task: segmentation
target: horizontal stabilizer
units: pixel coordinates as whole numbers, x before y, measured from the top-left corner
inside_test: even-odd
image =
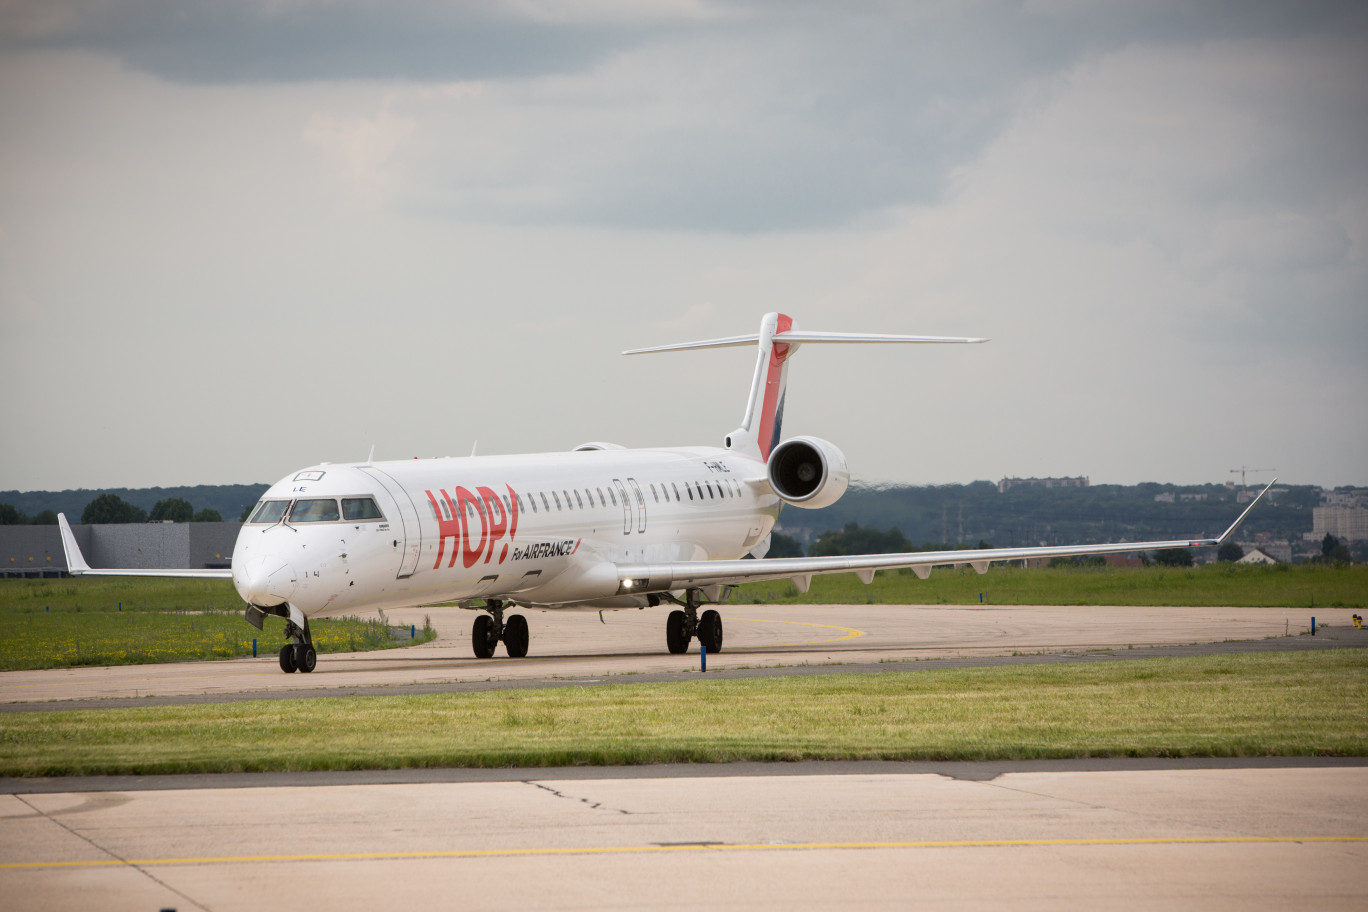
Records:
[[[798,330],[772,334],[772,341],[777,344],[835,343],[899,343],[932,344],[942,343],[969,344],[987,342],[987,338],[883,334],[845,333]],[[642,348],[623,351],[624,355],[670,351],[693,350],[756,345],[760,340],[758,333],[739,336]]]

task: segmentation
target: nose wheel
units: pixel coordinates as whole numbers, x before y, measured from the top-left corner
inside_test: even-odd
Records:
[[[287,620],[285,635],[293,641],[280,648],[279,661],[282,672],[288,673],[298,672],[309,673],[315,669],[317,662],[317,655],[313,646],[307,620],[302,630],[291,621]]]

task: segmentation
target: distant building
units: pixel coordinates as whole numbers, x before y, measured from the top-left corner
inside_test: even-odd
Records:
[[[999,493],[1003,493],[1013,487],[1022,486],[1030,486],[1050,488],[1085,488],[1090,486],[1089,478],[1084,476],[1078,477],[1020,478],[1004,478],[999,481],[998,486]]]
[[[236,522],[204,523],[77,524],[71,528],[87,564],[95,568],[228,568],[241,523]],[[60,576],[66,573],[67,565],[57,525],[0,525],[0,576]]]
[[[1253,548],[1236,562],[1242,564],[1276,564],[1280,562],[1260,548]]]
[[[1332,506],[1313,507],[1313,530],[1307,538],[1311,540],[1322,540],[1327,533],[1339,539],[1354,542],[1368,540],[1368,509],[1355,507]]]

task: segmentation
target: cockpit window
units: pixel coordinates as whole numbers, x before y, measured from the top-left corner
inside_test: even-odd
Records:
[[[374,499],[370,497],[362,498],[345,498],[341,499],[343,518],[349,521],[376,520],[383,520],[384,518]]]
[[[290,502],[286,500],[267,500],[260,503],[248,522],[250,523],[271,524],[279,522]]]
[[[337,521],[339,517],[337,501],[332,499],[302,499],[296,501],[290,513],[290,521],[295,523]]]

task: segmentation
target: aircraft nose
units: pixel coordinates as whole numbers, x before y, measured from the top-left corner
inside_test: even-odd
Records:
[[[239,594],[247,603],[261,607],[273,607],[284,603],[293,595],[296,585],[296,573],[290,564],[279,558],[264,555],[248,559],[240,570],[235,568],[234,583]]]

